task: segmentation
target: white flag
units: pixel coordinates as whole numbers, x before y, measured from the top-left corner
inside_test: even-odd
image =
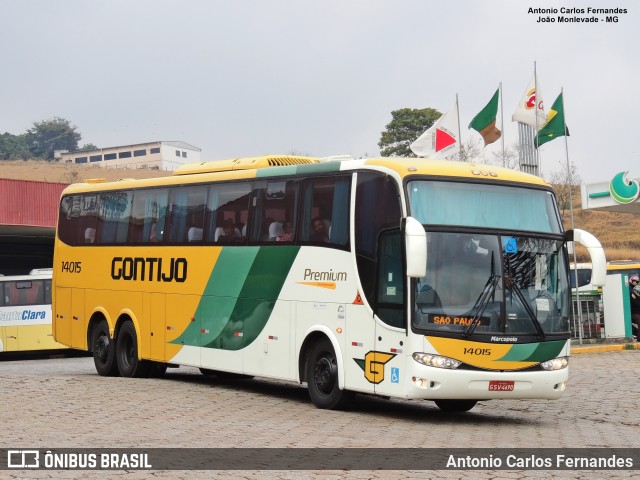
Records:
[[[540,88],[540,84],[536,80],[535,73],[529,85],[523,94],[519,103],[515,111],[512,116],[512,120],[529,125],[540,130],[545,123],[547,119],[544,109],[543,100]]]
[[[421,157],[429,157],[442,158],[456,153],[459,149],[458,126],[458,117],[456,104],[454,108],[440,117],[435,123],[410,145],[411,150],[417,155]]]

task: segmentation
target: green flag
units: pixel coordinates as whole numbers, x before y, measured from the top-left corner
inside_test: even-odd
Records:
[[[496,121],[498,106],[500,89],[498,89],[490,101],[473,119],[469,125],[469,128],[472,128],[480,133],[483,137],[485,146],[494,142],[500,138],[501,132],[496,126]]]
[[[548,115],[547,121],[538,133],[534,142],[536,148],[556,138],[564,135],[569,136],[569,132],[566,126],[564,116],[563,107],[562,92],[554,102]]]

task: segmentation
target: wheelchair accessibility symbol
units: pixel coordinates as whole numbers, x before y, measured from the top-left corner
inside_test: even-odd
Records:
[[[505,253],[509,254],[516,253],[518,252],[517,245],[517,239],[513,237],[503,237],[502,241],[503,243],[503,249]]]
[[[391,368],[391,383],[399,383],[399,368]]]

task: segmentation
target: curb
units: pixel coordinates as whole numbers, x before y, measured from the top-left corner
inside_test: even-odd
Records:
[[[626,344],[591,345],[575,346],[571,345],[571,354],[595,353],[616,351],[631,350],[640,350],[640,343],[624,343]]]

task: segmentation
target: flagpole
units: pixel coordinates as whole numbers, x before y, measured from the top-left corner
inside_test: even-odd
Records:
[[[459,109],[458,95],[456,92],[456,108],[457,116],[458,130],[459,152],[459,160],[462,160],[462,156],[463,150],[461,134],[460,120]]]
[[[501,137],[502,153],[502,157],[503,161],[502,162],[504,168],[506,165],[505,153],[504,136],[504,130],[505,128],[503,112],[504,112],[503,105],[502,82],[500,82],[499,85],[500,104],[501,118],[501,123],[502,133]]]
[[[538,116],[539,94],[537,83],[537,64],[534,60],[534,77],[535,99],[534,111],[535,115],[535,129],[533,142],[534,141],[537,136],[539,131]],[[541,162],[539,148],[534,148],[533,151],[538,176],[542,177]]]
[[[572,194],[572,186],[570,182],[570,166],[568,148],[568,138],[566,124],[566,111],[564,107],[564,98],[563,87],[561,87],[561,102],[563,118],[563,124],[565,147],[565,153],[567,173],[567,180],[569,183],[569,200],[570,214],[571,230],[575,229],[574,218]],[[578,267],[576,251],[574,243],[573,253],[575,282],[576,306],[578,313],[579,326],[578,330],[579,338],[579,342],[582,346],[583,340],[583,335],[582,312],[578,283]]]

